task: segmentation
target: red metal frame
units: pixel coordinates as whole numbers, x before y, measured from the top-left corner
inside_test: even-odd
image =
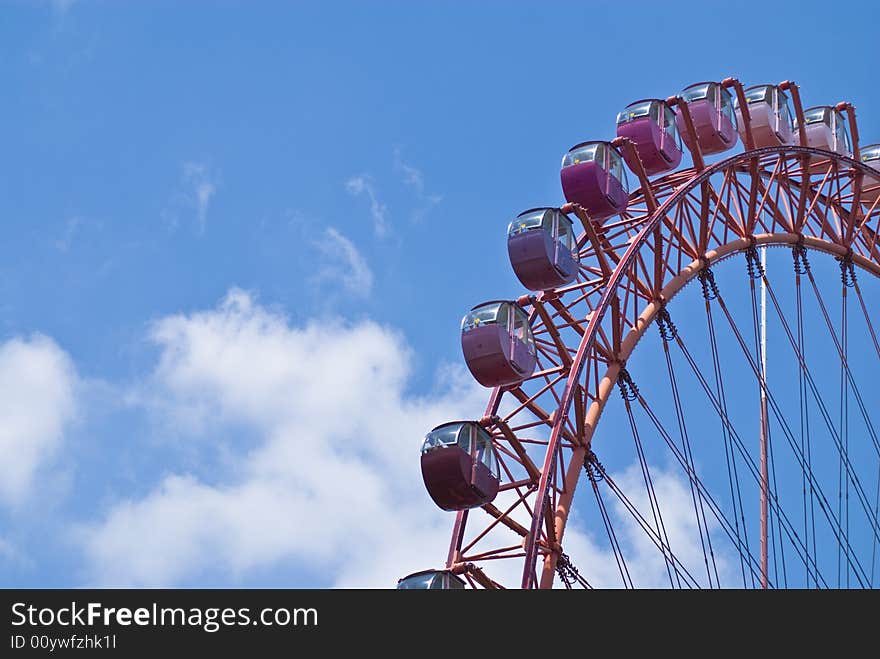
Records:
[[[471,573],[479,565],[481,578],[472,582],[495,587],[499,583],[488,575],[497,561],[513,561],[521,567],[521,588],[551,587],[562,550],[562,540],[582,466],[605,404],[616,387],[619,373],[658,311],[707,265],[758,245],[802,245],[837,256],[851,255],[854,264],[880,277],[880,253],[877,202],[865,211],[859,203],[857,179],[872,171],[860,161],[812,148],[789,146],[750,150],[707,166],[698,151],[693,154],[696,167],[671,173],[652,182],[636,169],[642,187],[631,195],[627,211],[600,226],[592,222],[578,206],[568,205],[562,210],[576,213],[586,229],[581,235],[581,274],[574,284],[519,300],[529,311],[540,359],[534,375],[517,386],[498,388],[492,391],[482,423],[492,432],[502,467],[502,489],[513,496],[511,505],[457,513],[446,567]],[[803,115],[795,85],[784,83],[792,92],[797,115]],[[724,82],[741,94],[739,82],[731,79]],[[625,140],[618,143],[631,152]]]

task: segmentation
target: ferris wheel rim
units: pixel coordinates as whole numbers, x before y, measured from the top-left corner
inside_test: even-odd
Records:
[[[697,171],[662,202],[650,215],[632,241],[604,284],[600,298],[593,310],[571,364],[569,373],[550,435],[536,495],[536,501],[545,501],[549,492],[550,476],[554,471],[561,429],[571,410],[575,386],[578,384],[588,356],[594,345],[599,327],[632,262],[670,209],[680,203],[691,191],[717,174],[741,164],[756,162],[760,157],[777,154],[781,157],[796,155],[803,157],[820,156],[836,163],[838,176],[841,162],[862,175],[877,175],[877,171],[863,163],[845,155],[817,148],[786,145],[777,147],[767,147],[739,153]],[[537,570],[538,534],[543,517],[542,505],[536,505],[525,547],[525,556],[521,588],[530,588]],[[843,256],[849,254],[847,249],[835,243],[802,234],[789,234],[795,237],[795,243],[802,237],[805,244],[809,242],[811,248]],[[548,552],[550,560],[543,570],[545,577],[538,580],[541,588],[547,580],[552,585],[556,557],[558,552]],[[872,270],[876,275],[880,270],[880,265],[853,253],[853,260],[862,268]],[[745,243],[738,249],[731,250],[729,256],[742,251],[754,244],[758,236],[733,241]],[[646,192],[640,188],[630,196],[629,204],[645,196]],[[565,518],[556,533],[558,545],[565,528]],[[651,188],[665,183],[665,176],[651,181]],[[682,286],[698,275],[698,267]],[[707,253],[696,262],[708,263]],[[826,242],[830,249],[819,249],[819,245]],[[681,177],[682,171],[673,173]],[[491,396],[497,397],[497,390]]]
[[[602,414],[616,383],[617,374],[626,364],[656,317],[657,313],[683,289],[697,278],[703,267],[714,265],[745,252],[751,247],[792,247],[803,245],[806,249],[839,258],[847,255],[846,250],[833,242],[791,233],[756,234],[753,241],[743,238],[735,240],[708,251],[704,259],[696,259],[689,264],[675,277],[670,280],[661,292],[662,300],[652,302],[645,306],[639,316],[636,329],[632,330],[622,341],[619,361],[608,365],[600,378],[600,383],[609,383],[604,387],[600,384],[596,398],[585,414],[585,428],[588,429],[583,446],[584,450],[589,451]],[[880,279],[880,264],[870,261],[859,255],[852,255],[854,265]],[[556,530],[558,542],[562,539],[565,522]]]
[[[498,558],[523,559],[522,588],[553,586],[555,565],[564,581],[569,562],[560,545],[583,463],[588,474],[587,456],[601,412],[600,408],[587,434],[584,429],[585,412],[596,404],[601,372],[626,362],[659,309],[708,266],[761,245],[799,246],[836,256],[839,261],[880,275],[880,230],[868,222],[880,209],[873,180],[880,178],[875,168],[840,153],[812,147],[780,146],[748,150],[711,164],[677,170],[649,181],[642,171],[640,187],[632,192],[618,220],[593,222],[583,207],[571,203],[559,210],[574,211],[585,227],[577,242],[582,258],[596,257],[598,263],[580,265],[578,283],[516,298],[540,329],[544,367],[517,384],[492,387],[485,415],[477,422],[493,432],[498,450],[515,460],[528,475],[518,477],[502,464],[509,481],[502,489],[516,489],[519,498],[506,510],[482,505],[490,520],[488,528],[462,508],[456,515],[446,568],[462,571],[474,587],[503,587],[489,577],[477,580],[478,562]],[[523,542],[488,550],[471,550],[499,522],[520,535]],[[550,430],[550,439],[523,437],[519,432],[538,425]],[[541,444],[546,452],[530,459],[520,442]],[[532,420],[516,424],[509,421],[526,408]],[[509,513],[521,504],[529,515],[519,521]],[[498,408],[509,396],[515,399],[508,413]],[[464,527],[478,525],[467,541]],[[539,401],[544,394],[551,395],[549,408]],[[559,338],[563,328],[570,333],[566,339]]]

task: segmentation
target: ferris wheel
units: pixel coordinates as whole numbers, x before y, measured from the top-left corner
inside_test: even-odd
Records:
[[[485,412],[473,419],[445,423],[428,432],[421,449],[421,474],[432,501],[455,517],[445,565],[401,578],[398,588],[597,587],[877,587],[880,583],[880,418],[878,316],[880,293],[880,145],[860,147],[854,106],[848,103],[804,109],[793,81],[748,87],[730,78],[690,85],[675,97],[635,101],[618,114],[616,139],[578,143],[562,158],[561,179],[566,204],[523,211],[509,224],[507,241],[511,267],[529,293],[517,299],[480,303],[465,315],[461,329],[462,352],[472,376],[489,391]],[[691,166],[682,167],[684,149],[690,152]],[[726,156],[741,141],[744,150]]]

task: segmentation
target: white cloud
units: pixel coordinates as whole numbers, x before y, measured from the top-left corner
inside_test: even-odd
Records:
[[[340,319],[314,319],[299,327],[256,303],[252,295],[234,288],[214,310],[164,318],[155,325],[151,338],[162,350],[151,384],[169,423],[193,435],[195,450],[233,456],[234,470],[217,480],[172,467],[144,497],[117,501],[102,517],[79,533],[90,565],[90,580],[101,585],[175,585],[205,583],[246,583],[253,571],[292,566],[303,581],[283,585],[392,586],[396,578],[420,568],[443,565],[453,516],[436,510],[424,491],[418,465],[418,444],[425,431],[445,420],[478,416],[486,402],[486,390],[473,384],[460,367],[441,369],[437,390],[427,398],[406,394],[413,357],[398,333],[371,322],[350,323]],[[655,491],[663,509],[665,527],[677,556],[699,580],[706,574],[687,482],[674,473],[652,468]],[[668,587],[665,565],[656,548],[619,502],[606,492],[633,581],[639,586]],[[613,556],[599,540],[602,529],[581,527],[576,510],[563,541],[566,553],[594,586],[621,586]],[[647,519],[650,509],[637,466],[613,476]],[[519,584],[521,564],[499,560],[490,566],[491,576],[510,586]],[[217,444],[214,436],[229,437],[222,429],[238,428],[258,437],[256,444]],[[728,562],[716,546],[722,580],[730,586]],[[496,503],[503,509],[512,493],[505,492]],[[330,581],[315,581],[317,572]]]
[[[403,180],[405,184],[413,188],[420,195],[424,194],[425,189],[423,173],[417,168],[403,161],[399,149],[395,149],[394,156],[395,167],[403,173]]]
[[[333,282],[340,284],[349,293],[364,297],[370,294],[373,283],[373,274],[366,260],[353,243],[333,227],[328,227],[324,233],[321,239],[316,242],[316,246],[324,258],[314,278],[316,283]]]
[[[371,322],[351,323],[336,319],[313,320],[302,326],[292,326],[287,319],[258,305],[248,293],[233,289],[215,310],[165,318],[157,324],[152,337],[162,350],[153,385],[165,402],[165,411],[210,440],[212,431],[228,423],[255,432],[260,438],[256,445],[217,446],[209,441],[196,444],[204,451],[232,451],[237,467],[219,483],[181,471],[166,476],[143,498],[116,502],[101,520],[81,532],[93,582],[104,584],[173,585],[206,579],[212,583],[245,580],[250,570],[285,565],[305,573],[315,569],[341,586],[392,586],[400,575],[444,562],[453,515],[436,510],[424,490],[418,465],[418,445],[426,430],[443,421],[478,414],[485,404],[486,391],[472,383],[459,369],[440,377],[437,390],[430,398],[406,394],[413,356],[398,333]]]
[[[656,496],[660,506],[668,539],[676,558],[702,587],[708,587],[703,552],[687,481],[682,475],[653,466],[651,472]],[[614,555],[608,546],[606,533],[597,515],[591,526],[584,524],[585,511],[580,506],[595,506],[589,482],[582,473],[571,517],[566,527],[562,545],[572,564],[594,588],[619,588],[623,585]],[[599,484],[634,585],[641,588],[670,588],[664,557],[643,529],[603,482]],[[653,520],[639,465],[631,466],[611,476],[646,520]],[[732,550],[717,522],[707,509],[707,517],[714,541],[715,558],[722,584],[727,587],[737,587],[740,572],[732,573]],[[507,587],[520,587],[523,565],[520,558],[512,560],[494,560],[484,566],[489,576]],[[478,552],[491,548],[512,545],[521,538],[502,525],[496,525],[473,551]],[[500,492],[493,504],[505,511],[517,500],[514,491]],[[512,511],[511,517],[526,528],[532,523],[527,511],[520,505]],[[483,517],[474,518],[476,526],[468,531],[468,537],[482,530],[487,519]],[[554,588],[565,588],[558,575],[554,582]]]
[[[37,475],[55,456],[63,443],[64,431],[75,417],[76,409],[75,391],[78,380],[75,370],[68,356],[50,339],[36,334],[29,339],[15,338],[0,345],[0,502],[15,506],[34,493]]]
[[[443,199],[442,195],[432,194],[426,193],[425,180],[423,173],[420,169],[403,160],[399,147],[394,149],[394,167],[401,173],[402,177],[403,183],[414,190],[417,199],[419,203],[419,207],[414,210],[412,214],[413,220],[418,221]]]
[[[187,188],[188,200],[196,209],[199,232],[204,231],[206,224],[209,205],[217,190],[217,186],[210,173],[207,165],[197,162],[186,162],[183,166],[183,181]]]
[[[651,475],[655,493],[662,515],[664,528],[671,548],[678,562],[702,588],[709,587],[704,555],[690,491],[686,477],[682,474],[652,466]],[[603,481],[598,485],[609,510],[630,577],[636,588],[671,588],[665,561],[662,554],[646,532]],[[563,545],[573,564],[594,588],[622,588],[623,584],[614,555],[608,547],[604,528],[597,521],[598,528],[584,528],[577,506],[566,529]],[[733,547],[707,506],[706,515],[713,542],[715,563],[722,586],[737,587],[741,584],[739,572],[734,570]],[[649,525],[654,522],[640,467],[635,464],[618,473],[610,475]],[[580,491],[592,486],[583,477],[579,487],[580,497],[588,497],[592,506],[593,494]],[[557,578],[555,588],[565,587]],[[715,576],[713,567],[713,588]]]
[[[62,252],[67,252],[71,247],[74,237],[83,225],[83,219],[75,216],[68,219],[65,223],[64,233],[62,237],[54,241],[55,248]]]
[[[351,194],[357,196],[366,195],[370,202],[370,210],[374,225],[374,230],[377,236],[384,236],[387,232],[389,227],[387,206],[379,200],[375,187],[370,176],[363,174],[351,178],[347,180],[345,186],[347,191]]]
[[[51,0],[52,7],[55,14],[62,17],[76,4],[77,0]]]
[[[475,385],[460,367],[445,367],[436,375],[437,387],[428,397],[406,393],[414,359],[400,334],[370,321],[355,323],[336,318],[313,319],[300,326],[258,304],[250,293],[233,288],[215,309],[160,319],[150,334],[161,353],[148,387],[151,399],[162,404],[151,408],[208,464],[221,455],[226,471],[199,473],[171,464],[144,496],[120,498],[77,534],[87,557],[87,578],[92,584],[152,586],[248,583],[250,576],[277,568],[298,576],[282,586],[313,585],[391,587],[400,575],[444,563],[454,515],[436,510],[424,490],[418,465],[418,445],[426,430],[447,419],[478,417],[485,405],[487,390]],[[687,482],[678,474],[653,466],[654,487],[663,510],[665,527],[676,555],[700,581],[706,579],[702,553]],[[606,496],[634,583],[642,587],[668,587],[665,563],[650,539],[606,488]],[[576,507],[562,544],[575,565],[595,587],[620,587],[620,577],[600,528],[585,528]],[[648,520],[651,511],[637,465],[612,475]],[[509,586],[519,585],[521,565],[518,561],[494,561],[488,574]],[[723,584],[734,585],[727,553],[715,545]],[[504,492],[495,504],[504,509],[513,493]],[[499,526],[493,533],[501,538],[508,530]],[[721,532],[709,516],[714,536]],[[230,440],[237,432],[248,440]]]

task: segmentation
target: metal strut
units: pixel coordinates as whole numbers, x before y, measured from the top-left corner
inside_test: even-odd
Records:
[[[848,288],[853,288],[856,283],[856,275],[852,258],[852,251],[850,250],[844,257],[836,257],[835,259],[839,264],[841,272],[841,281],[844,286]]]
[[[698,278],[701,284],[703,296],[707,301],[716,299],[719,295],[719,291],[714,278],[714,274],[710,267],[706,264],[698,274]]]
[[[795,273],[799,275],[806,274],[810,271],[810,263],[809,263],[807,250],[803,242],[803,236],[801,236],[798,242],[792,246],[792,253]]]
[[[663,305],[657,314],[657,324],[658,330],[664,342],[674,341],[678,336],[678,332],[665,305]]]
[[[760,368],[759,376],[760,392],[760,452],[761,482],[760,511],[761,588],[766,590],[769,586],[769,538],[776,539],[772,534],[772,522],[769,511],[769,496],[770,486],[769,465],[771,460],[769,424],[767,403],[766,322],[766,283],[764,261],[759,256],[753,235],[748,248],[745,253],[747,271],[750,281],[754,333],[755,331],[756,351]],[[761,280],[761,293],[760,316],[758,312],[754,280]],[[774,571],[776,567],[776,552],[774,543]],[[762,255],[767,255],[764,247]]]
[[[762,263],[757,249],[753,241],[751,245],[747,248],[745,252],[747,272],[750,279],[755,280],[762,279],[764,276],[764,267]]]
[[[556,571],[559,577],[562,581],[567,589],[571,590],[576,583],[588,588],[592,588],[588,582],[580,574],[576,567],[572,564],[568,555],[561,551],[557,560]]]
[[[596,455],[591,449],[587,449],[583,461],[583,466],[591,482],[597,483],[605,479],[605,471],[604,467],[598,459]]]
[[[618,377],[618,384],[622,397],[627,401],[635,401],[639,396],[639,390],[626,369],[622,367],[619,372]]]

